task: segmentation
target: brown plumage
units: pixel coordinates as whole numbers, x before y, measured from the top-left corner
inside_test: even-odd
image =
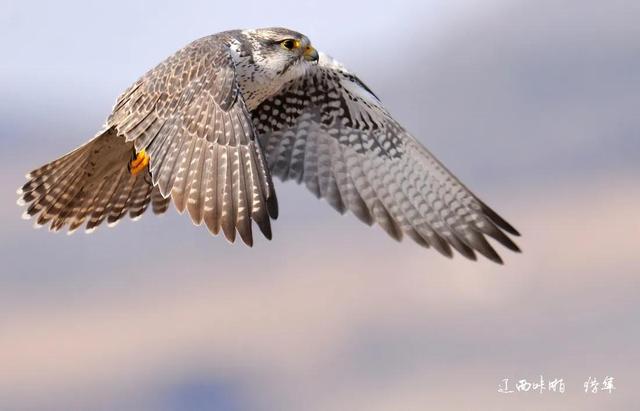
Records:
[[[106,219],[112,225],[128,213],[131,218],[137,218],[145,211],[152,197],[154,198],[154,213],[159,214],[165,212],[168,206],[168,200],[159,195],[158,189],[149,184],[150,176],[147,169],[135,176],[129,173],[126,166],[133,152],[133,143],[125,143],[124,137],[118,137],[112,128],[101,133],[88,143],[68,154],[27,174],[29,180],[19,191],[22,202],[30,204],[25,213],[26,218],[38,215],[36,226],[50,224],[51,231],[57,231],[68,225],[70,233],[86,223],[86,231],[92,231]]]
[[[271,174],[303,183],[318,197],[324,198],[340,213],[350,211],[369,226],[377,222],[396,241],[406,235],[419,244],[451,257],[453,249],[475,261],[477,252],[498,263],[503,262],[485,237],[491,237],[510,250],[520,251],[507,234],[518,235],[517,231],[469,190],[393,118],[367,86],[332,58],[314,51],[305,35],[278,28],[226,32],[196,40],[145,74],[119,97],[103,131],[82,147],[28,174],[28,181],[19,192],[21,202],[28,206],[24,215],[37,217],[36,223],[58,230],[67,225],[71,232],[84,224],[89,232],[106,220],[111,226],[127,214],[138,219],[151,204],[155,214],[165,213],[171,198],[180,214],[186,210],[196,226],[204,223],[214,235],[222,231],[230,242],[239,235],[246,244],[253,244],[253,221],[267,238],[271,238],[271,219],[277,218],[278,208]],[[148,167],[136,174],[129,169],[130,160],[144,150],[151,157]]]

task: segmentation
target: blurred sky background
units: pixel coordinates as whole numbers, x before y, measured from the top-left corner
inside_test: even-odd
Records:
[[[484,409],[637,410],[640,361],[640,184],[640,2],[632,0],[427,0],[411,2],[279,1],[0,1],[0,335],[0,410],[328,410],[406,411]],[[367,228],[351,216],[341,216],[295,183],[277,184],[281,209],[271,243],[259,237],[252,249],[212,236],[172,210],[160,219],[148,215],[136,224],[125,218],[116,229],[101,228],[92,235],[53,235],[22,220],[15,193],[25,173],[81,144],[99,130],[118,94],[145,71],[193,39],[227,29],[282,25],[307,33],[317,47],[345,63],[380,96],[392,113],[481,197],[521,231],[522,256],[500,250],[507,265],[444,258],[409,242],[395,243],[378,228]],[[496,393],[502,378],[535,380],[565,378],[566,394]],[[584,394],[583,383],[589,377],[615,376],[615,393]]]

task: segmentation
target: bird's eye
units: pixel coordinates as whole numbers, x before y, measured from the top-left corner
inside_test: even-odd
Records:
[[[280,43],[282,47],[288,50],[291,50],[295,48],[299,48],[300,46],[300,42],[297,40],[291,39],[288,39],[284,40]]]

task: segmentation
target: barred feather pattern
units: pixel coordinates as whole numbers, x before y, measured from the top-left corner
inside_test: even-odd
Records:
[[[446,256],[452,256],[452,248],[467,258],[475,260],[477,252],[498,263],[503,261],[484,236],[490,236],[509,249],[518,252],[519,248],[505,233],[520,235],[517,231],[469,190],[411,135],[393,119],[370,89],[335,60],[321,53],[319,64],[300,79],[292,81],[276,95],[266,100],[252,113],[253,121],[265,151],[271,172],[283,180],[292,179],[303,184],[318,197],[325,198],[338,212],[350,211],[367,224],[378,223],[391,237],[400,240],[405,234],[424,247],[432,247]]]
[[[187,210],[194,224],[199,225],[204,223],[213,234],[218,234],[221,229],[229,241],[234,242],[237,232],[246,244],[253,245],[252,220],[256,223],[266,238],[272,238],[270,219],[277,217],[277,201],[272,181],[236,78],[236,69],[228,47],[220,36],[211,36],[196,41],[179,51],[146,74],[119,98],[107,123],[128,141],[133,142],[137,150],[145,149],[150,155],[150,169],[152,182],[164,197],[171,197],[177,210],[181,213]]]
[[[238,233],[246,244],[253,244],[252,223],[256,223],[266,238],[271,238],[271,219],[277,218],[278,206],[270,173],[305,184],[317,197],[325,198],[339,213],[350,211],[367,224],[379,224],[390,236],[400,241],[405,234],[424,247],[432,247],[446,256],[452,256],[452,249],[473,260],[477,252],[496,262],[503,262],[485,237],[491,237],[509,249],[520,251],[508,235],[520,235],[513,227],[479,199],[393,118],[370,89],[338,62],[321,53],[317,66],[305,60],[316,56],[284,52],[278,44],[285,38],[298,38],[307,54],[308,39],[300,34],[281,28],[266,29],[224,32],[194,41],[149,71],[119,97],[104,131],[84,146],[28,174],[28,181],[19,192],[21,202],[27,206],[25,217],[36,217],[36,225],[49,225],[53,231],[68,226],[71,232],[85,224],[89,232],[105,221],[112,226],[128,214],[133,219],[140,217],[151,202],[154,213],[166,212],[171,198],[179,212],[187,211],[195,225],[205,224],[213,234],[222,233],[233,243]],[[141,173],[132,176],[127,167],[133,155],[144,149],[150,156],[149,166]]]
[[[125,142],[124,138],[118,137],[112,128],[100,133],[91,141],[68,154],[27,174],[28,181],[19,191],[19,203],[27,206],[23,218],[35,218],[36,227],[49,225],[51,231],[58,231],[64,227],[68,227],[68,232],[72,233],[85,224],[86,231],[91,232],[107,219],[108,225],[114,225],[127,214],[133,219],[138,219],[152,202],[155,215],[163,213],[168,209],[168,201],[149,183],[151,179],[148,168],[134,176],[127,169],[133,153],[133,144]]]

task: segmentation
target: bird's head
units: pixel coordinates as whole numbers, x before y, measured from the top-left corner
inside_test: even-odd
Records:
[[[243,32],[247,37],[251,45],[252,50],[252,54],[255,64],[275,74],[288,77],[303,74],[307,66],[317,63],[319,58],[319,54],[305,35],[285,28],[260,28],[262,29],[248,30]]]

